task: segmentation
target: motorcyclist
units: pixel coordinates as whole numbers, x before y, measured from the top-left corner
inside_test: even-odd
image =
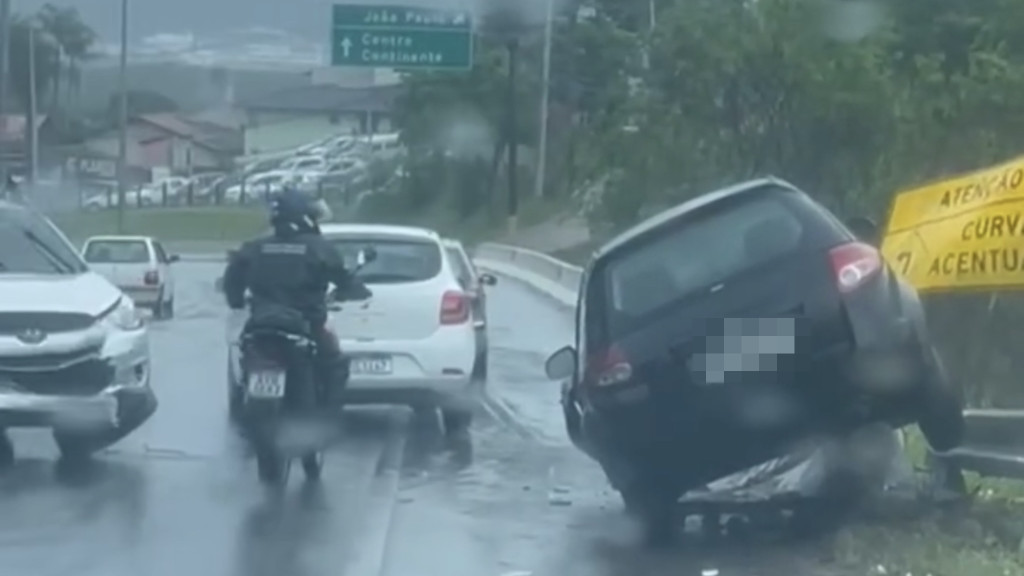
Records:
[[[255,325],[281,327],[298,316],[307,326],[318,347],[318,377],[322,391],[336,392],[347,378],[347,365],[335,337],[327,328],[327,306],[326,295],[329,283],[333,283],[339,295],[348,300],[363,300],[372,296],[371,292],[357,279],[346,270],[342,257],[320,234],[318,221],[322,216],[322,208],[298,191],[287,189],[270,201],[272,235],[248,241],[232,254],[223,277],[223,290],[229,306],[234,309],[244,309],[246,288],[251,293],[250,314],[245,330]]]

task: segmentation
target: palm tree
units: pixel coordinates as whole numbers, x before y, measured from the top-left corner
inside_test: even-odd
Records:
[[[43,27],[54,39],[59,47],[58,62],[58,73],[55,78],[52,104],[56,106],[60,97],[62,78],[66,80],[66,95],[69,103],[78,95],[80,88],[80,64],[90,55],[90,51],[97,39],[97,33],[83,22],[76,7],[60,7],[46,3],[38,13],[38,17]],[[67,66],[63,66],[66,60]]]
[[[10,29],[9,62],[13,93],[25,109],[29,108],[31,89],[30,82],[31,74],[29,64],[30,60],[29,55],[30,38],[34,40],[35,56],[35,86],[37,102],[46,100],[54,84],[55,77],[59,74],[58,49],[55,42],[49,40],[46,33],[38,30],[38,26],[34,20],[18,17],[14,17]],[[33,26],[37,26],[37,33],[33,35],[30,31]]]

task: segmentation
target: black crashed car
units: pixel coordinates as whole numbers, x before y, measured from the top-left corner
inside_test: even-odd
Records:
[[[784,454],[807,437],[838,436],[878,421],[898,427],[916,422],[933,448],[944,451],[958,445],[964,432],[962,391],[948,378],[932,344],[918,293],[889,268],[872,238],[878,235],[868,219],[846,224],[794,186],[773,177],[747,182],[697,197],[638,224],[599,248],[584,270],[577,309],[575,345],[558,350],[546,362],[548,377],[563,381],[562,400],[567,430],[574,444],[597,461],[630,510],[641,512],[649,528],[670,524],[672,503],[686,492]]]

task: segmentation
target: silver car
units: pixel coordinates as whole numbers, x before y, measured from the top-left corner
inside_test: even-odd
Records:
[[[83,458],[110,445],[134,431],[156,411],[157,401],[150,385],[150,361],[148,328],[129,297],[101,276],[91,271],[65,236],[45,217],[30,209],[0,201],[0,463],[10,462],[15,454],[5,430],[15,427],[51,428],[64,458]]]

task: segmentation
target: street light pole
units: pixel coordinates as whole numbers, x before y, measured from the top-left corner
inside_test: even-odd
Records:
[[[516,102],[517,83],[516,76],[519,42],[517,37],[509,40],[507,44],[508,58],[507,81],[507,123],[508,165],[507,169],[508,197],[508,229],[509,233],[515,233],[517,229],[518,211],[519,205],[517,177],[518,165],[518,148]]]
[[[119,65],[119,131],[117,177],[118,196],[117,217],[117,230],[119,234],[124,234],[124,213],[126,201],[127,167],[127,125],[128,121],[127,88],[127,41],[128,19],[128,0],[121,0],[120,60]]]
[[[547,8],[545,26],[542,71],[540,118],[537,168],[535,176],[534,189],[535,196],[542,197],[544,193],[548,131],[550,79],[554,8],[554,0],[547,0]]]
[[[9,59],[11,0],[0,0],[0,125],[2,125],[5,117],[7,96],[9,85]],[[0,187],[6,184],[6,164],[3,158],[0,158]]]
[[[28,141],[28,159],[29,163],[28,178],[30,188],[36,184],[38,173],[38,150],[36,125],[37,111],[37,81],[36,26],[36,22],[30,22],[28,30],[29,90],[29,104],[25,131]]]

